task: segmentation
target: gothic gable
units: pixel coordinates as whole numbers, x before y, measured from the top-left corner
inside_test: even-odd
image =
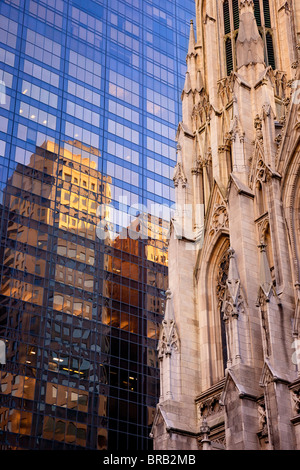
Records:
[[[209,258],[210,254],[213,250],[213,248],[222,234],[227,236],[229,233],[229,222],[226,202],[222,191],[215,180],[207,211],[205,215],[205,229],[204,240],[202,248],[199,252],[197,258],[195,270],[196,275],[201,265],[202,260]]]
[[[223,192],[217,182],[215,180],[206,216],[206,229],[209,236],[213,238],[220,230],[224,230],[227,232],[229,227],[228,223],[228,219],[227,206]]]
[[[270,383],[279,381],[285,383],[290,383],[290,379],[289,376],[281,373],[278,373],[271,365],[267,359],[266,358],[264,365],[262,369],[261,376],[259,384],[262,387],[264,387]]]
[[[175,140],[180,143],[181,137],[188,137],[193,139],[194,137],[194,135],[192,131],[182,122],[180,122],[177,129]]]
[[[155,438],[156,438],[164,434],[165,430],[166,431],[168,432],[171,426],[169,422],[168,423],[167,415],[160,404],[158,404],[156,408],[155,415],[153,421],[152,428],[150,433],[150,437]]]
[[[233,367],[226,370],[225,382],[222,393],[220,399],[220,403],[226,406],[227,401],[233,391],[238,397],[242,398],[246,398],[255,399],[261,395],[261,389],[256,381],[249,381],[249,377],[253,374],[253,370],[248,366],[241,364],[239,364],[237,368]]]

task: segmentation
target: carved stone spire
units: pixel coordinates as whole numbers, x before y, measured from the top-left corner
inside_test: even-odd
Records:
[[[229,264],[228,277],[226,282],[228,290],[228,294],[229,293],[233,303],[234,307],[237,307],[238,301],[238,297],[240,289],[240,281],[236,263],[235,255],[235,251],[231,248],[230,247],[228,251],[229,253]]]
[[[266,246],[263,242],[258,246],[260,249],[260,276],[259,278],[260,288],[262,291],[267,300],[269,299],[270,295],[273,285],[270,269],[267,257],[266,250]]]
[[[187,183],[187,179],[185,175],[183,167],[182,158],[181,148],[180,144],[177,144],[177,162],[175,167],[173,179],[174,183],[174,186],[177,187],[180,183],[183,188],[185,188]]]
[[[254,14],[254,5],[253,0],[241,0],[240,5],[240,21],[239,32],[236,43],[237,61],[237,68],[251,64],[259,63],[264,64],[264,48],[263,41],[258,30]]]
[[[192,54],[195,54],[195,45],[196,41],[195,40],[195,36],[193,24],[193,20],[190,20],[190,30],[189,43],[188,52],[188,56]]]
[[[161,378],[160,389],[161,387],[160,396],[160,401],[169,400],[178,400],[179,398],[180,388],[177,382],[180,378],[179,347],[179,337],[175,321],[173,300],[171,291],[168,289],[166,292],[166,302],[165,315],[161,327],[160,335],[157,348],[158,354],[158,359],[160,360]]]
[[[161,361],[165,356],[167,357],[172,355],[173,350],[178,351],[179,345],[179,340],[175,323],[173,307],[172,294],[170,290],[166,290],[166,307],[164,319],[162,322],[162,327],[157,349],[158,349],[158,357]]]

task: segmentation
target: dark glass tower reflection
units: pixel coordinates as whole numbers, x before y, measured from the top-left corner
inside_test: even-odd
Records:
[[[0,366],[0,449],[151,449],[150,429],[159,392],[159,377],[156,350],[158,333],[164,307],[164,294],[167,284],[167,256],[165,235],[168,228],[168,216],[154,209],[154,204],[170,207],[173,201],[172,175],[176,154],[174,140],[179,114],[190,20],[194,14],[194,0],[123,0],[1,0],[0,5],[0,206],[1,225],[0,266],[0,339],[6,345],[6,363]]]

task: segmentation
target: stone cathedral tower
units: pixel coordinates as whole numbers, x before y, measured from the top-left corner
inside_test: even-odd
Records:
[[[300,450],[300,146],[300,2],[296,0],[196,0],[196,35],[192,22],[187,57],[187,69],[182,98],[182,117],[177,134],[177,162],[174,174],[178,210],[171,221],[169,251],[169,288],[158,348],[161,370],[161,392],[152,431],[155,450],[224,449]]]

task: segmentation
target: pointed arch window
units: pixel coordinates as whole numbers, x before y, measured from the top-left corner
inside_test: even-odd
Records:
[[[272,33],[269,31],[267,31],[265,37],[266,42],[267,58],[267,64],[270,66],[274,69],[276,68],[275,62],[275,58],[273,44],[273,40]]]
[[[239,0],[232,0],[232,8],[233,20],[233,24],[234,30],[238,30],[239,28]]]
[[[230,15],[229,0],[225,0],[223,4],[223,8],[224,24],[224,31],[225,35],[229,34],[231,32]]]
[[[231,72],[236,69],[236,52],[235,45],[238,34],[239,26],[239,0],[224,0],[223,5],[224,42],[226,65],[226,72],[229,76]],[[276,66],[273,38],[273,33],[271,21],[270,3],[269,0],[254,0],[254,14],[257,24],[259,32],[263,40],[265,48],[265,61],[267,66],[271,66],[274,70]]]
[[[256,206],[256,216],[259,217],[266,212],[265,202],[265,198],[263,188],[261,182],[262,181],[257,180],[255,188]]]
[[[226,63],[226,69],[227,75],[230,75],[231,71],[235,69],[235,64],[236,60],[235,55],[235,41],[238,34],[239,22],[239,9],[238,0],[225,0],[223,3],[223,12],[224,34],[225,49]]]
[[[256,21],[258,27],[262,26],[261,17],[260,0],[254,0],[254,14]]]

